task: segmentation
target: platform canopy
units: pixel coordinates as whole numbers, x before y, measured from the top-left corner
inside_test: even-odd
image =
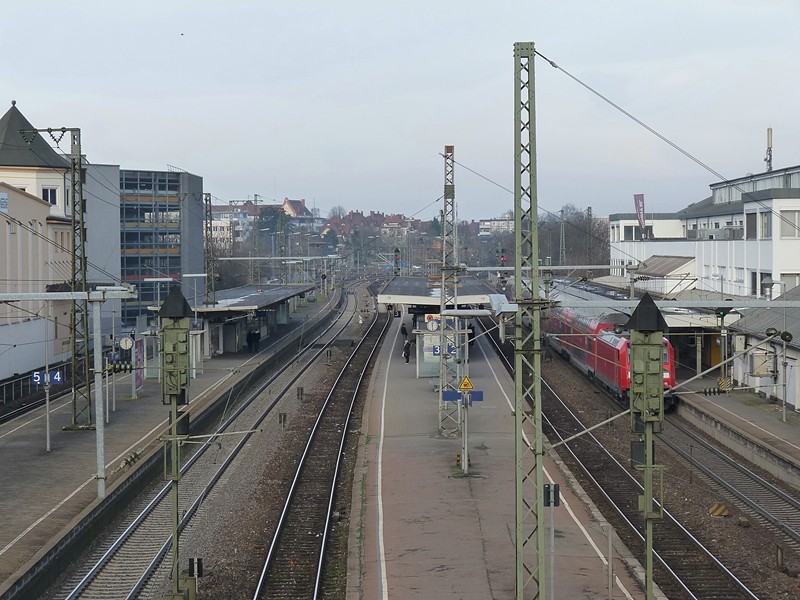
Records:
[[[378,304],[390,305],[433,306],[440,307],[441,282],[420,277],[400,277],[392,279],[384,290],[378,294]],[[458,285],[457,292],[458,304],[475,306],[480,305],[488,306],[490,302],[489,296],[495,292],[483,281],[470,277],[463,277]]]

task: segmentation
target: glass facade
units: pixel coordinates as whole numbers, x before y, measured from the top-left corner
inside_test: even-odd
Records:
[[[170,282],[144,281],[153,278],[171,278],[179,281],[183,273],[203,270],[202,248],[191,247],[187,238],[202,234],[202,178],[183,172],[133,171],[123,170],[120,174],[120,218],[121,276],[123,281],[138,286],[139,299],[125,301],[122,311],[123,323],[133,324],[139,315],[148,313],[147,307],[163,301],[171,286]]]

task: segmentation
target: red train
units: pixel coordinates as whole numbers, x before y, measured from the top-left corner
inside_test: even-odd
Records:
[[[630,316],[623,313],[592,311],[588,309],[552,308],[543,320],[542,325],[550,347],[558,351],[589,377],[613,394],[622,402],[627,404],[630,385],[629,339],[621,334]],[[664,337],[663,370],[664,390],[675,386],[675,356],[673,346]],[[673,408],[676,399],[671,395],[665,395],[665,409]]]

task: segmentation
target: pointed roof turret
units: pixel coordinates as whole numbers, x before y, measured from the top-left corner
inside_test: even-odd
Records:
[[[60,169],[69,169],[69,162],[57,153],[38,132],[27,134],[27,138],[21,134],[19,130],[34,130],[33,126],[16,107],[16,101],[12,101],[11,107],[0,119],[0,167],[36,167]],[[29,144],[27,140],[31,140]]]

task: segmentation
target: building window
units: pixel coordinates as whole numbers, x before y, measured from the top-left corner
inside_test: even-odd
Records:
[[[771,212],[759,212],[760,238],[762,239],[771,239]]]
[[[47,202],[49,202],[52,206],[57,204],[57,187],[42,187],[42,199]]]
[[[735,281],[738,282],[743,282],[744,280],[744,268],[735,268]]]
[[[789,290],[794,288],[800,285],[800,273],[782,273],[780,279],[785,285],[785,290]],[[778,293],[783,293],[784,291],[783,289]]]
[[[800,238],[800,211],[795,210],[793,211],[780,211],[781,225],[781,238]]]
[[[634,226],[630,226],[626,225],[624,228],[624,241],[642,241],[642,233],[640,228],[638,225]],[[653,239],[652,226],[647,225],[645,231],[645,239]]]
[[[757,213],[747,213],[745,216],[745,239],[757,239],[757,232],[756,225]]]

